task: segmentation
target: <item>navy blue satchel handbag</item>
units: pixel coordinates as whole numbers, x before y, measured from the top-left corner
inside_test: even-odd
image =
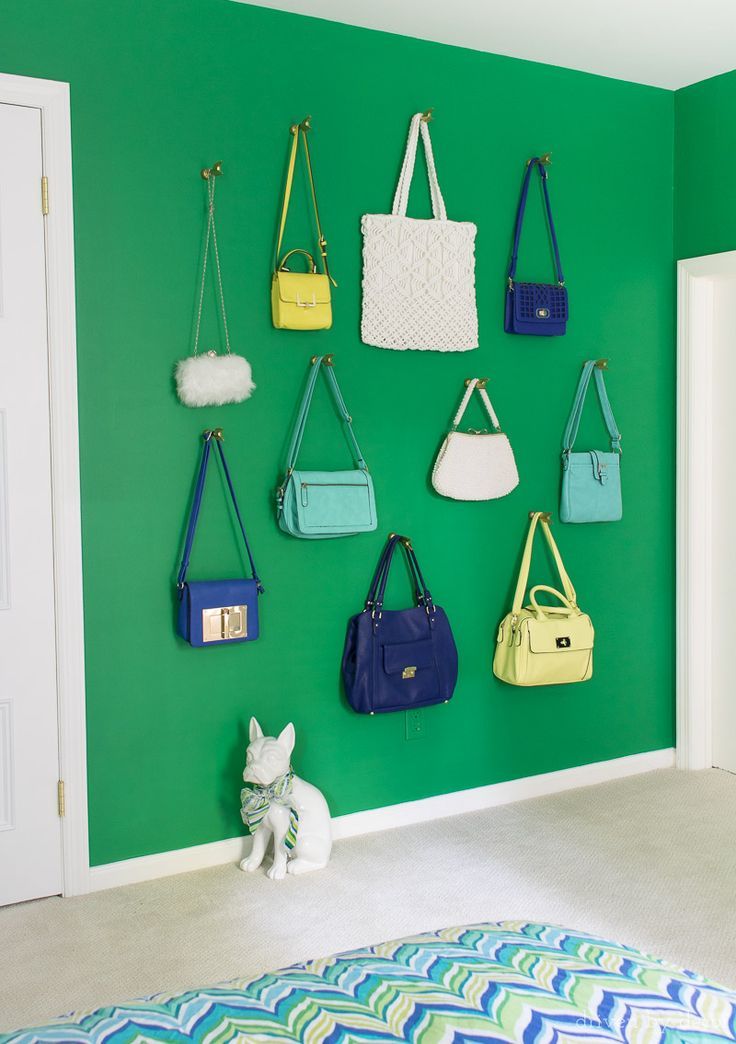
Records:
[[[349,620],[342,662],[342,674],[348,701],[356,712],[370,714],[406,710],[446,702],[452,697],[458,675],[458,655],[449,622],[443,610],[435,604],[425,582],[410,541],[407,537],[391,534],[379,560],[363,610]],[[416,607],[404,610],[384,610],[383,603],[388,576],[396,549],[399,545],[404,548],[415,591]]]
[[[182,560],[177,581],[179,603],[177,628],[179,635],[195,647],[251,641],[259,638],[258,596],[264,589],[258,577],[223,450],[221,428],[204,432],[204,446],[192,504]],[[217,447],[224,474],[251,567],[252,578],[206,581],[188,581],[186,577],[203,496],[208,465],[213,440]]]
[[[549,160],[548,156],[530,158],[527,165],[518,208],[512,253],[509,269],[506,292],[504,328],[506,333],[546,336],[565,335],[568,316],[568,297],[563,274],[549,196],[547,166]],[[521,233],[531,177],[535,167],[539,172],[555,261],[557,280],[556,284],[532,283],[517,282],[515,278]]]

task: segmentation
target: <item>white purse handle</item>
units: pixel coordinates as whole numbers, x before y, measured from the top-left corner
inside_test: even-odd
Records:
[[[466,390],[454,419],[452,430],[456,430],[464,414],[473,392],[477,389],[482,399],[489,416],[492,424],[496,431],[500,431],[500,425],[496,414],[494,410],[489,397],[484,387],[479,385],[479,378],[473,378],[468,381]]]
[[[422,119],[422,113],[416,113],[411,121],[403,163],[393,203],[392,212],[394,216],[406,216],[410,187],[414,170],[418,138],[421,129],[427,165],[433,215],[436,220],[447,221],[447,216],[445,206],[438,181],[427,122]]]

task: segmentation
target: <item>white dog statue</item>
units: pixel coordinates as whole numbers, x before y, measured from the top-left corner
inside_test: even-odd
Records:
[[[277,738],[264,736],[261,727],[255,718],[251,718],[244,781],[252,786],[241,790],[241,814],[253,837],[251,854],[240,863],[240,869],[251,873],[260,867],[270,840],[273,835],[273,861],[267,876],[273,880],[282,880],[287,873],[298,874],[324,868],[329,861],[332,843],[330,814],[326,800],[317,788],[293,774],[289,760],[295,744],[295,728],[290,722]]]

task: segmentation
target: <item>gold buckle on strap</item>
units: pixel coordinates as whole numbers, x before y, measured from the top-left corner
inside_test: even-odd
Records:
[[[215,641],[243,638],[247,636],[247,605],[236,605],[204,609],[202,613],[202,634],[204,643]]]

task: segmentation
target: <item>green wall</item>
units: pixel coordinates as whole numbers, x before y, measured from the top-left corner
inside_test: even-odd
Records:
[[[735,249],[736,243],[736,194],[733,190],[734,160],[736,153],[736,70],[698,83],[677,92],[675,96],[676,128],[675,145],[675,256],[680,259]]]
[[[160,0],[156,3],[28,0],[3,11],[0,64],[3,71],[71,81],[76,214],[79,371],[85,586],[91,853],[94,864],[221,839],[241,832],[238,799],[248,717],[255,713],[270,732],[292,719],[298,728],[295,766],[324,789],[335,815],[668,746],[673,743],[673,464],[672,93],[628,83],[214,0]],[[490,676],[496,623],[507,610],[530,508],[557,510],[560,438],[583,359],[610,356],[609,390],[624,438],[625,519],[617,525],[555,527],[567,566],[597,629],[595,677],[586,685],[525,690],[502,686]],[[361,213],[389,211],[411,113],[431,105],[437,110],[432,137],[449,216],[478,223],[477,274],[481,348],[466,355],[390,352],[363,346],[359,340]],[[435,595],[452,620],[462,664],[454,701],[425,711],[425,736],[406,742],[403,715],[358,717],[340,695],[339,666],[346,620],[360,608],[380,547],[391,528],[410,534]],[[191,650],[174,636],[172,586],[202,428],[221,424],[263,580],[262,640],[229,648]],[[308,542],[286,538],[275,525],[272,500],[288,430],[312,352],[335,352],[339,378],[377,487],[379,532],[343,540]],[[338,281],[333,331],[316,334],[273,331],[269,311],[270,258],[290,121],[313,114],[313,156],[333,268]],[[172,364],[189,350],[203,199],[199,167],[224,162],[218,193],[221,246],[233,341],[252,363],[258,390],[247,404],[194,412],[179,405],[172,390]],[[502,332],[503,284],[515,205],[527,156],[553,150],[551,188],[571,302],[569,334],[557,340],[510,337]],[[490,375],[490,393],[516,452],[522,485],[499,503],[463,504],[441,499],[429,488],[428,473],[466,375]],[[231,575],[240,559],[218,480],[211,483],[191,576]],[[323,387],[302,456],[305,467],[340,467],[349,455]],[[520,270],[527,278],[549,278],[551,268],[536,192]],[[580,445],[604,446],[603,422],[592,404]],[[426,187],[418,178],[410,207],[415,216],[429,215]],[[400,569],[392,582],[392,605],[408,604],[408,581]],[[305,245],[307,218],[293,223],[293,245]],[[534,578],[553,578],[541,551]]]

